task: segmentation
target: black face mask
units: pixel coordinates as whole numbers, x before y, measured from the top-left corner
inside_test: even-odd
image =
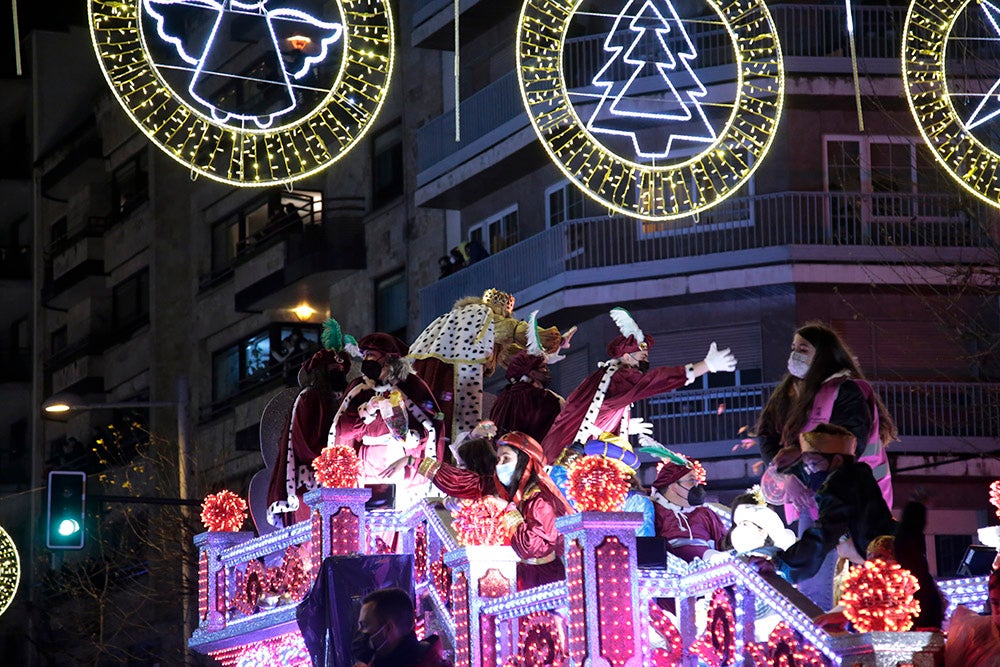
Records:
[[[370,663],[376,653],[371,643],[371,637],[370,633],[358,631],[354,635],[351,646],[351,654],[355,661],[366,663]]]
[[[648,360],[642,360],[637,362],[637,367],[640,372],[645,373],[649,370],[650,364]]]
[[[366,377],[372,380],[379,381],[383,366],[380,362],[373,360],[364,360],[361,364],[361,373]]]
[[[706,491],[703,485],[698,485],[687,491],[687,501],[692,506],[699,506],[704,503],[706,496]]]

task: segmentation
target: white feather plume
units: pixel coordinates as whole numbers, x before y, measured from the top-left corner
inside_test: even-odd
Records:
[[[538,336],[537,318],[538,310],[534,310],[528,318],[526,335],[527,339],[527,343],[526,350],[530,355],[541,356],[545,354],[540,343]]]
[[[626,337],[633,335],[638,343],[644,343],[644,334],[626,309],[619,307],[614,307],[609,313],[612,318],[618,327],[622,335]]]

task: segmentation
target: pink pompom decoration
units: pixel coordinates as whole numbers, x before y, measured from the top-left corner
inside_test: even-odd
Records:
[[[313,460],[312,464],[317,482],[322,486],[328,488],[357,488],[360,472],[360,462],[353,447],[345,445],[333,445],[323,449],[319,457]]]
[[[630,483],[629,476],[614,461],[602,456],[585,456],[575,460],[570,464],[567,472],[568,480],[568,496],[579,511],[619,511],[626,498]]]
[[[206,496],[202,505],[201,521],[207,530],[215,532],[235,532],[240,530],[247,517],[248,503],[242,498],[227,489],[217,493]]]

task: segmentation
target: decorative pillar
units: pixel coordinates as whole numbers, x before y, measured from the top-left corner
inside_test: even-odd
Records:
[[[221,558],[221,552],[255,537],[253,532],[217,532],[211,531],[194,535],[194,543],[199,549],[199,631],[212,632],[223,629],[226,624],[226,613],[228,605],[227,592],[227,569]]]
[[[638,513],[611,513],[587,511],[556,518],[556,526],[565,537],[565,556],[569,605],[568,642],[571,666],[576,667],[583,664],[606,664],[610,667],[638,667],[642,664],[638,589],[636,576],[635,531],[642,523],[642,515]]]
[[[365,504],[371,496],[371,490],[367,488],[319,488],[308,492],[304,496],[304,500],[312,510],[311,520],[312,524],[312,559],[314,567],[318,567],[326,557],[334,555],[346,555],[359,554],[363,552],[362,546],[365,542],[364,529]]]
[[[456,665],[496,665],[496,626],[494,617],[480,618],[480,611],[483,601],[492,598],[505,596],[516,591],[516,566],[519,559],[510,546],[469,546],[446,553],[444,561],[452,570],[452,610],[456,625]]]

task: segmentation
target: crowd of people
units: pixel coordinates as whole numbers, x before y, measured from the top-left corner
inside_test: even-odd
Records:
[[[651,424],[631,415],[633,403],[690,384],[703,374],[734,371],[737,361],[731,352],[710,341],[705,357],[679,366],[651,368],[648,357],[654,342],[622,308],[610,313],[620,333],[607,343],[607,360],[564,399],[549,389],[549,364],[559,360],[575,329],[564,333],[513,318],[513,296],[489,289],[483,296],[466,299],[429,327],[411,346],[386,333],[367,334],[350,347],[342,334],[324,336],[324,348],[302,366],[301,392],[293,407],[269,495],[269,521],[287,524],[303,518],[301,494],[316,486],[309,465],[326,445],[351,445],[360,456],[364,480],[397,484],[397,507],[428,495],[428,483],[447,496],[470,499],[491,496],[506,504],[503,522],[518,558],[517,587],[522,590],[565,578],[562,543],[555,519],[577,510],[566,486],[569,467],[579,457],[604,456],[621,468],[632,483],[622,510],[640,512],[645,519],[636,534],[662,538],[670,555],[688,562],[733,552],[761,570],[778,572],[829,613],[816,621],[830,630],[845,630],[846,622],[835,605],[837,573],[844,561],[861,562],[871,549],[911,570],[920,582],[921,613],[915,627],[929,629],[942,627],[944,607],[924,554],[925,506],[916,500],[906,503],[900,522],[892,518],[892,482],[885,447],[897,436],[892,417],[863,374],[849,348],[832,328],[814,321],[793,332],[786,373],[764,407],[754,430],[765,469],[759,486],[733,501],[730,528],[716,509],[706,506],[706,472],[698,462],[653,440]],[[368,648],[356,654],[365,664],[433,664],[437,662],[387,662],[384,656],[416,642],[405,616],[412,613],[412,602],[402,617],[380,612],[361,616]],[[482,378],[502,368],[508,382],[489,409],[483,408]],[[648,490],[639,482],[640,453],[654,460],[657,472]],[[420,656],[437,656],[435,647],[421,645]],[[360,362],[360,375],[351,374],[353,353]],[[783,520],[769,505],[784,511]]]

